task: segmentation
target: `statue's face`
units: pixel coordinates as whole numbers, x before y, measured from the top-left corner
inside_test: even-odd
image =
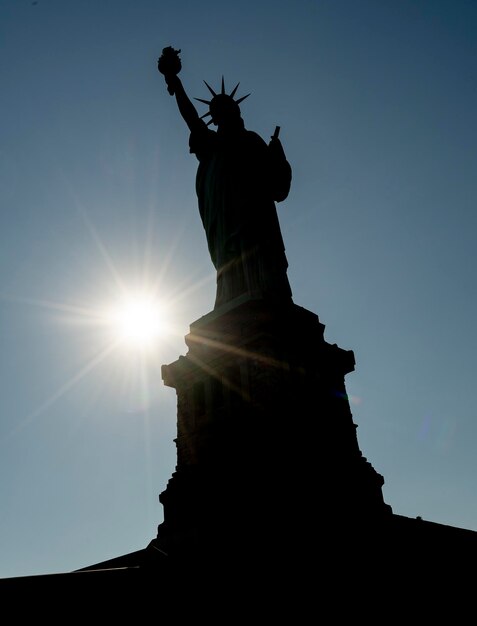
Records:
[[[212,100],[210,104],[210,111],[213,123],[217,126],[230,123],[236,120],[240,119],[240,110],[238,105],[230,96],[223,94],[217,94]]]

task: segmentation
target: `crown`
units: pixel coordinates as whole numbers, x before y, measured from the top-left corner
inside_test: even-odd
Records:
[[[212,115],[211,108],[218,104],[221,100],[222,102],[227,101],[230,103],[231,100],[237,106],[250,95],[250,93],[235,100],[234,97],[238,88],[240,83],[237,84],[230,94],[226,94],[225,88],[224,77],[222,77],[221,86],[221,90],[220,94],[216,93],[204,79],[204,82],[213,97],[211,100],[207,100],[199,98],[193,98],[209,106],[209,111],[202,115],[201,119]],[[214,121],[211,119],[207,124],[208,126]]]

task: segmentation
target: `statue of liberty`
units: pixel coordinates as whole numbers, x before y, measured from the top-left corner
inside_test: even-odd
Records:
[[[292,296],[287,274],[287,261],[275,204],[287,198],[291,184],[291,169],[278,136],[279,126],[268,144],[257,133],[245,129],[239,105],[249,95],[234,99],[239,84],[227,95],[223,77],[219,94],[205,83],[212,96],[211,100],[195,99],[208,105],[209,109],[201,118],[187,95],[178,74],[181,69],[180,51],[167,46],[158,61],[158,69],[164,76],[170,94],[175,96],[179,110],[190,131],[189,146],[191,153],[195,154],[199,162],[196,178],[196,189],[200,214],[205,231],[210,255],[217,272],[216,308],[244,294],[278,304],[291,303]],[[216,132],[208,127],[212,124],[217,127]],[[203,120],[210,116],[208,123]]]

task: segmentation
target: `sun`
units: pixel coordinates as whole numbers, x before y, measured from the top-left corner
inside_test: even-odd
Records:
[[[118,342],[129,348],[145,350],[154,348],[160,338],[168,332],[167,316],[165,306],[156,297],[142,293],[129,293],[121,298],[110,310],[109,319],[113,332]]]

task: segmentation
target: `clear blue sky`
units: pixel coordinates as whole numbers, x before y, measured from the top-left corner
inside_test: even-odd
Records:
[[[345,378],[362,453],[385,478],[384,497],[395,513],[477,530],[477,423],[474,393],[477,370],[477,245],[477,3],[469,0],[244,0],[240,2],[132,0],[0,0],[0,577],[69,571],[146,547],[164,515],[158,499],[175,467],[176,391],[163,386],[159,367],[185,354],[188,325],[212,309],[215,295],[214,275],[198,213],[194,187],[196,160],[188,151],[188,132],[155,64],[164,45],[182,49],[182,80],[190,96],[208,98],[203,80],[218,87],[222,74],[230,88],[240,81],[239,95],[252,94],[241,106],[246,126],[268,140],[277,124],[294,173],[289,198],[278,206],[295,302],[320,315],[327,341],[356,352],[356,370]],[[151,288],[169,310],[170,328],[146,354],[114,343],[113,330],[99,315],[127,289]]]

